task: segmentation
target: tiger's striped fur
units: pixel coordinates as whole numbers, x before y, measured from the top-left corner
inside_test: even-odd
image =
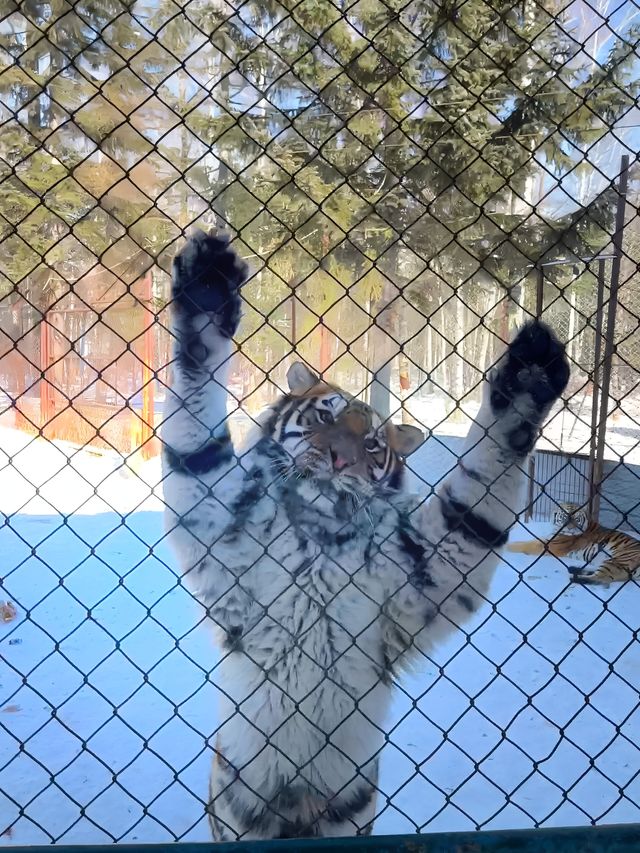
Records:
[[[507,547],[509,551],[531,554],[541,554],[547,552],[557,557],[576,556],[587,564],[593,561],[600,552],[605,552],[606,560],[594,571],[584,571],[584,567],[569,567],[572,581],[589,584],[608,584],[612,582],[629,580],[633,578],[640,578],[640,541],[628,534],[601,526],[594,521],[588,525],[584,531],[576,534],[557,534],[548,540],[535,539],[524,542],[510,543]]]
[[[403,460],[423,438],[415,428],[385,424],[375,411],[296,363],[288,372],[289,390],[264,413],[249,444],[234,451],[228,429],[226,403],[227,370],[240,313],[239,289],[247,273],[225,240],[197,233],[174,262],[172,327],[175,341],[172,380],[163,427],[166,521],[184,583],[201,605],[215,633],[221,656],[209,676],[219,689],[215,758],[212,765],[208,812],[216,840],[369,834],[376,812],[379,755],[384,744],[384,725],[396,674],[466,622],[483,603],[502,547],[522,503],[523,467],[544,417],[567,383],[569,371],[563,348],[544,325],[533,323],[522,329],[486,382],[483,405],[469,435],[463,463],[450,472],[430,499],[402,492]]]

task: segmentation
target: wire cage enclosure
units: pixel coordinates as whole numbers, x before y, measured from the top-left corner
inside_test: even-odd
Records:
[[[228,386],[228,418],[238,444],[286,386],[286,369],[297,359],[396,422],[420,426],[429,438],[408,460],[409,486],[427,497],[457,463],[469,425],[480,408],[482,383],[515,331],[529,316],[544,319],[566,345],[572,369],[569,386],[543,429],[529,474],[528,506],[511,538],[546,537],[560,504],[587,505],[591,517],[636,536],[640,527],[640,368],[638,8],[634,2],[532,2],[339,0],[4,0],[0,7],[0,836],[6,846],[194,843],[208,841],[207,778],[219,727],[220,661],[201,610],[180,579],[163,524],[162,437],[171,371],[171,261],[193,229],[224,229],[249,269]],[[434,849],[635,849],[640,815],[639,595],[636,580],[595,589],[572,584],[562,561],[506,553],[481,611],[399,681],[384,733],[373,838],[340,841],[345,850]],[[246,849],[280,850],[281,842],[247,843]],[[331,846],[305,838],[297,849]]]

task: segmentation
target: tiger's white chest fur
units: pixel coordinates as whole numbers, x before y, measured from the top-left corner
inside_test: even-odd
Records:
[[[399,512],[411,509],[411,500],[396,498],[397,507],[382,497],[370,500],[358,510],[350,495],[340,495],[328,484],[324,489],[295,478],[284,484],[270,469],[269,462],[256,453],[243,457],[242,467],[235,467],[210,491],[204,483],[188,479],[181,484],[183,512],[174,516],[173,538],[182,562],[193,567],[185,573],[185,582],[198,600],[210,606],[219,643],[229,654],[221,664],[227,677],[237,666],[257,666],[256,679],[279,685],[293,701],[308,703],[326,673],[330,673],[332,689],[356,697],[371,689],[384,673],[380,619],[388,591],[380,579],[394,549],[391,544]],[[202,564],[203,556],[228,570],[223,583]],[[243,682],[238,700],[246,698],[247,690]],[[398,548],[397,562],[407,562]]]

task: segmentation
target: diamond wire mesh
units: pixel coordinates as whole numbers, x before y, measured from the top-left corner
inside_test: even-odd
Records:
[[[364,392],[380,410],[427,426],[432,440],[411,462],[415,483],[431,490],[455,461],[468,420],[478,409],[480,380],[515,324],[536,311],[535,265],[545,264],[544,315],[568,342],[574,370],[569,400],[547,427],[542,446],[570,456],[589,447],[596,338],[595,264],[580,260],[611,253],[620,154],[637,151],[637,4],[457,2],[226,2],[7,0],[0,11],[0,371],[7,409],[2,417],[3,595],[0,834],[15,843],[203,838],[206,774],[215,736],[216,659],[200,623],[205,619],[176,578],[161,529],[162,485],[156,458],[169,359],[168,268],[187,227],[226,225],[251,268],[231,382],[232,424],[240,437],[254,414],[276,397],[292,350],[350,392]],[[481,615],[424,663],[422,674],[402,681],[387,730],[376,831],[406,831],[639,819],[637,588],[633,583],[604,592],[572,589],[554,568],[524,574],[516,563],[505,566]],[[637,505],[638,385],[637,173],[631,168],[616,327],[615,341],[603,498],[628,523]]]

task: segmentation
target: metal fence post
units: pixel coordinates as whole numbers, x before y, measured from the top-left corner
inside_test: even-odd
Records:
[[[614,256],[612,261],[605,338],[604,354],[602,364],[602,380],[597,431],[597,437],[592,474],[590,480],[590,515],[593,520],[599,520],[604,460],[610,389],[612,363],[615,350],[615,329],[619,289],[627,195],[629,164],[629,155],[623,155],[621,160],[615,221],[615,229],[612,240],[614,249]]]

